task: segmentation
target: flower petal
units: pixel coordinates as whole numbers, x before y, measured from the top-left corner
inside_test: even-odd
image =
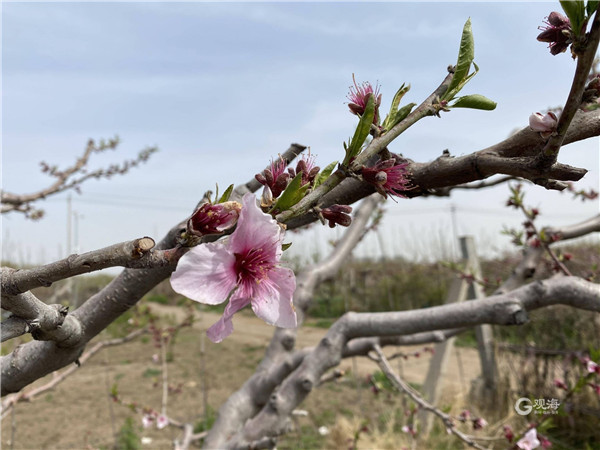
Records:
[[[176,269],[171,278],[171,285],[175,291],[195,301],[212,305],[219,304],[226,300],[229,294],[236,284],[237,278],[234,268],[235,256],[227,251],[226,245],[219,243],[210,243],[195,247],[183,256],[179,261]]]
[[[263,213],[257,205],[254,194],[246,193],[243,198],[243,205],[235,232],[231,236],[228,246],[231,253],[244,253],[250,248],[262,248],[265,253],[274,257],[279,256],[281,249],[281,229],[270,215]]]
[[[246,298],[232,298],[226,307],[223,316],[207,330],[207,335],[212,342],[219,343],[233,332],[233,325],[231,319],[235,313],[246,306],[250,303],[250,299]]]
[[[297,320],[295,311],[292,302],[293,295],[296,285],[294,273],[290,269],[279,267],[270,271],[268,279],[262,280],[255,290],[251,305],[254,312],[257,316],[269,324],[284,328],[293,328],[297,326]]]

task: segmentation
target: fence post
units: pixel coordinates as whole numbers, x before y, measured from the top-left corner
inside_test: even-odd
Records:
[[[454,337],[435,345],[435,351],[430,364],[423,387],[424,398],[432,404],[437,406],[441,392],[441,384],[449,356],[454,346]],[[497,378],[491,326],[487,325],[476,326],[476,332],[481,362],[483,379],[486,390],[495,388]],[[479,283],[470,283],[462,278],[456,278],[452,283],[446,299],[446,303],[452,303],[461,302],[467,299],[476,299],[486,297]],[[476,278],[481,280],[481,271],[475,248],[474,240],[472,236],[459,237],[462,260],[466,270]],[[430,433],[432,415],[424,411],[420,411],[419,416],[423,434]]]

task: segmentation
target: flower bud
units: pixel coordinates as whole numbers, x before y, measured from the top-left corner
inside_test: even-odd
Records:
[[[351,216],[347,215],[352,211],[352,207],[345,205],[338,205],[336,204],[322,210],[321,209],[321,214],[325,220],[329,220],[329,227],[334,228],[336,224],[347,227],[351,224],[352,220]]]
[[[556,132],[558,121],[557,116],[553,112],[549,112],[544,115],[538,112],[536,112],[529,117],[529,123],[530,129],[534,131],[539,132],[543,138],[547,138]]]
[[[230,201],[214,205],[208,202],[201,205],[192,215],[188,221],[187,226],[187,231],[191,234],[197,236],[202,236],[210,234],[219,234],[232,227],[236,224],[241,210],[241,204],[234,201]]]

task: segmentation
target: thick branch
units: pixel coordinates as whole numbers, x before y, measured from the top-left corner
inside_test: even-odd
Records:
[[[8,296],[2,295],[2,308],[13,313],[13,320],[7,324],[9,333],[14,333],[15,327],[18,323],[17,317],[26,323],[25,332],[31,332],[35,339],[42,340],[50,340],[54,341],[59,345],[70,345],[78,341],[81,337],[81,325],[79,321],[67,315],[68,308],[58,304],[48,305],[39,300],[30,291],[16,296]],[[4,324],[3,322],[2,341],[15,336],[5,335]]]
[[[284,431],[289,416],[294,408],[308,395],[325,371],[339,363],[344,347],[349,339],[361,337],[402,335],[434,330],[467,327],[488,323],[503,325],[522,324],[527,321],[527,311],[556,304],[565,304],[578,308],[600,312],[600,286],[577,278],[563,277],[564,278],[536,282],[507,294],[456,304],[451,304],[411,311],[376,313],[347,313],[331,327],[325,338],[280,387],[260,413],[248,422],[227,444],[231,448],[242,446],[266,436],[276,436]]]
[[[178,249],[159,251],[152,251],[155,245],[154,240],[149,237],[145,237],[131,241],[115,244],[111,246],[79,255],[72,255],[59,261],[30,269],[21,269],[17,270],[2,268],[1,273],[1,285],[3,296],[19,294],[34,288],[43,286],[48,287],[54,282],[74,276],[107,268],[119,266],[133,268],[151,268],[176,264],[184,249]]]
[[[38,395],[54,388],[77,370],[98,352],[104,348],[111,346],[121,345],[134,339],[148,330],[140,329],[130,333],[125,337],[102,341],[98,342],[83,354],[78,361],[79,364],[72,366],[53,377],[51,381],[43,385],[25,392],[9,395],[2,403],[2,415],[0,420],[4,418],[12,409],[16,403],[26,401],[31,401]]]
[[[119,316],[134,305],[149,291],[160,282],[169,277],[175,267],[176,258],[172,264],[157,266],[153,268],[133,269],[127,268],[106,287],[86,301],[83,305],[68,316],[80,320],[83,332],[83,336],[69,347],[58,347],[52,342],[33,341],[18,347],[10,354],[0,358],[2,383],[0,388],[2,396],[19,390],[36,380],[75,361],[81,354],[87,342],[95,336]],[[174,226],[153,251],[175,249],[180,231],[185,226],[184,222]],[[251,188],[255,187],[249,182]]]

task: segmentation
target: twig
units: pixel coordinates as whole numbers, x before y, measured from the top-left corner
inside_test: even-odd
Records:
[[[40,219],[43,215],[43,210],[34,208],[31,203],[63,191],[71,189],[78,191],[81,185],[89,179],[110,178],[114,175],[127,173],[129,169],[135,167],[142,162],[146,162],[153,153],[157,151],[157,147],[149,147],[141,151],[135,159],[125,161],[121,165],[113,164],[106,168],[93,171],[86,173],[86,167],[90,157],[94,153],[99,153],[109,149],[115,149],[119,142],[117,137],[106,142],[102,139],[98,145],[93,140],[89,140],[83,155],[77,159],[75,163],[63,170],[50,166],[44,162],[41,163],[42,171],[57,179],[54,183],[42,190],[29,194],[16,194],[0,190],[0,213],[5,213],[13,211],[21,212],[31,219]]]
[[[373,350],[377,353],[378,359],[378,364],[383,372],[396,388],[410,397],[422,409],[432,413],[442,420],[448,432],[453,434],[461,440],[471,447],[481,450],[487,450],[486,448],[479,445],[469,436],[456,429],[453,418],[432,405],[422,398],[420,394],[416,392],[413,388],[398,377],[393,370],[379,346],[375,346]]]

